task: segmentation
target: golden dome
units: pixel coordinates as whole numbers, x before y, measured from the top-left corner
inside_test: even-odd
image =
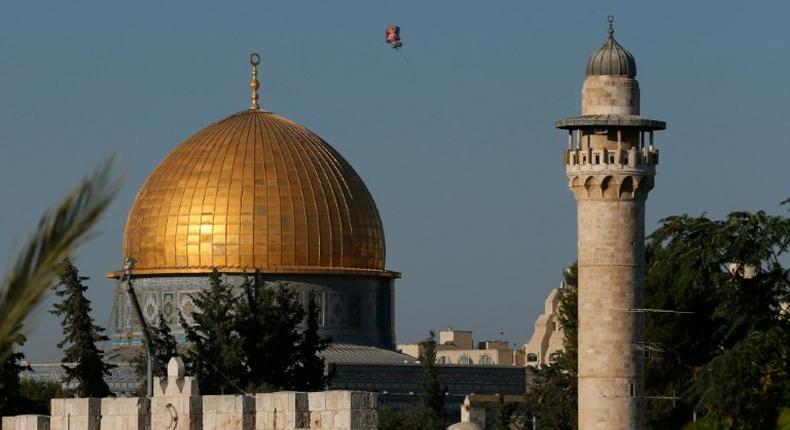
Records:
[[[156,168],[141,188],[129,212],[124,239],[124,255],[135,259],[134,274],[206,273],[215,267],[222,272],[251,272],[258,268],[263,272],[290,273],[372,274],[382,276],[398,276],[384,270],[385,243],[382,225],[375,203],[362,180],[344,158],[317,135],[287,118],[268,112],[252,109],[231,116],[199,131],[173,150]]]

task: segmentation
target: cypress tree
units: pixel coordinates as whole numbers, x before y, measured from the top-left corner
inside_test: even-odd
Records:
[[[324,374],[325,362],[324,358],[320,355],[329,345],[331,338],[323,337],[318,333],[319,327],[319,320],[320,314],[317,304],[312,297],[308,301],[308,306],[306,322],[306,327],[302,334],[302,338],[299,344],[299,355],[298,359],[299,365],[296,367],[294,377],[295,385],[294,389],[301,391],[319,391],[324,389],[329,377]]]
[[[220,273],[215,269],[210,276],[210,287],[200,291],[192,296],[196,309],[192,315],[195,325],[189,324],[179,312],[179,320],[186,333],[186,338],[191,348],[185,353],[185,362],[190,370],[200,381],[201,391],[208,394],[240,393],[245,368],[239,335],[236,331],[234,312],[236,301],[232,291],[233,287],[223,282]]]
[[[429,337],[422,342],[422,352],[419,357],[422,367],[421,396],[423,406],[437,421],[441,423],[441,428],[444,428],[445,414],[444,408],[445,396],[445,388],[438,374],[438,368],[436,364],[436,346],[435,333],[431,331]]]
[[[0,355],[6,355],[6,359],[0,363],[0,416],[12,416],[25,411],[21,410],[20,406],[24,401],[24,397],[21,391],[21,385],[20,376],[21,372],[30,370],[30,367],[21,363],[24,359],[24,354],[18,351],[12,351],[9,353]],[[25,340],[24,336],[18,335],[16,343],[11,345],[12,348],[16,348],[21,347]]]
[[[86,287],[83,283],[88,277],[80,276],[78,270],[70,261],[66,259],[61,266],[59,276],[59,283],[55,288],[55,294],[64,300],[60,303],[56,303],[51,313],[58,316],[62,317],[64,339],[56,345],[64,351],[62,366],[65,372],[64,383],[76,382],[75,394],[79,397],[105,397],[113,395],[104,379],[115,366],[103,361],[104,352],[97,347],[96,343],[109,340],[103,333],[104,329],[94,323],[90,315],[91,309],[90,302],[85,296]]]

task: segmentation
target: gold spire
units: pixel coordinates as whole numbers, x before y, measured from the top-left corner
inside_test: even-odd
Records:
[[[251,101],[250,110],[259,110],[258,100],[259,96],[258,95],[259,83],[257,79],[258,73],[258,66],[260,62],[260,55],[257,53],[252,53],[250,56],[250,63],[252,66],[252,76],[250,85],[251,91]]]

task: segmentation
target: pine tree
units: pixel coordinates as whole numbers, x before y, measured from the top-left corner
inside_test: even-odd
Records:
[[[245,371],[241,341],[236,330],[234,311],[236,304],[232,286],[223,282],[220,273],[215,269],[210,276],[210,287],[200,291],[192,296],[196,309],[192,314],[195,324],[191,326],[179,312],[179,320],[186,333],[186,338],[191,346],[185,355],[185,362],[192,374],[196,376],[200,382],[202,392],[208,394],[217,394],[240,393]]]
[[[319,327],[319,310],[315,300],[311,297],[308,301],[308,306],[306,322],[306,327],[302,334],[299,346],[299,356],[298,360],[299,364],[295,369],[294,374],[294,389],[301,391],[320,391],[324,389],[329,377],[324,374],[325,366],[325,359],[320,355],[328,346],[332,339],[323,337],[318,333]]]
[[[446,427],[444,406],[446,389],[439,376],[438,369],[436,362],[436,345],[435,334],[432,330],[428,338],[421,342],[422,352],[419,357],[422,368],[421,395],[422,405],[425,410],[436,419],[441,428]]]
[[[149,328],[154,353],[153,362],[153,375],[159,377],[166,376],[167,365],[171,357],[178,355],[177,342],[169,326],[161,313],[158,316],[158,324]],[[130,361],[130,365],[134,368],[140,383],[138,393],[143,396],[146,391],[147,353],[147,349],[143,346],[139,354]]]
[[[301,372],[300,349],[302,337],[299,331],[299,325],[304,318],[305,312],[297,297],[296,293],[284,284],[268,285],[259,271],[254,277],[246,279],[242,285],[243,293],[239,299],[236,310],[236,319],[237,330],[241,338],[247,370],[246,387],[251,391],[270,391],[282,389],[294,389],[304,383],[305,373]]]
[[[90,302],[84,295],[87,287],[82,283],[90,278],[79,275],[78,269],[67,259],[61,266],[59,276],[59,283],[55,288],[55,295],[64,299],[61,303],[55,305],[51,313],[62,317],[64,339],[56,345],[64,351],[62,366],[65,372],[64,383],[76,382],[75,394],[79,397],[105,397],[113,395],[104,379],[115,366],[102,361],[104,354],[95,343],[109,340],[103,333],[104,329],[94,323],[90,315],[91,309]],[[73,366],[65,363],[73,363]]]

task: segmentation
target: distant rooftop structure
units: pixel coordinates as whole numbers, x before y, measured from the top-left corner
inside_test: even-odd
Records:
[[[480,341],[475,349],[472,330],[458,330],[450,326],[445,330],[440,331],[437,343],[437,352],[436,359],[438,364],[506,366],[524,365],[524,352],[520,349],[516,349],[514,344],[500,339]],[[421,342],[406,344],[398,344],[398,352],[417,358],[423,354],[423,347]]]

